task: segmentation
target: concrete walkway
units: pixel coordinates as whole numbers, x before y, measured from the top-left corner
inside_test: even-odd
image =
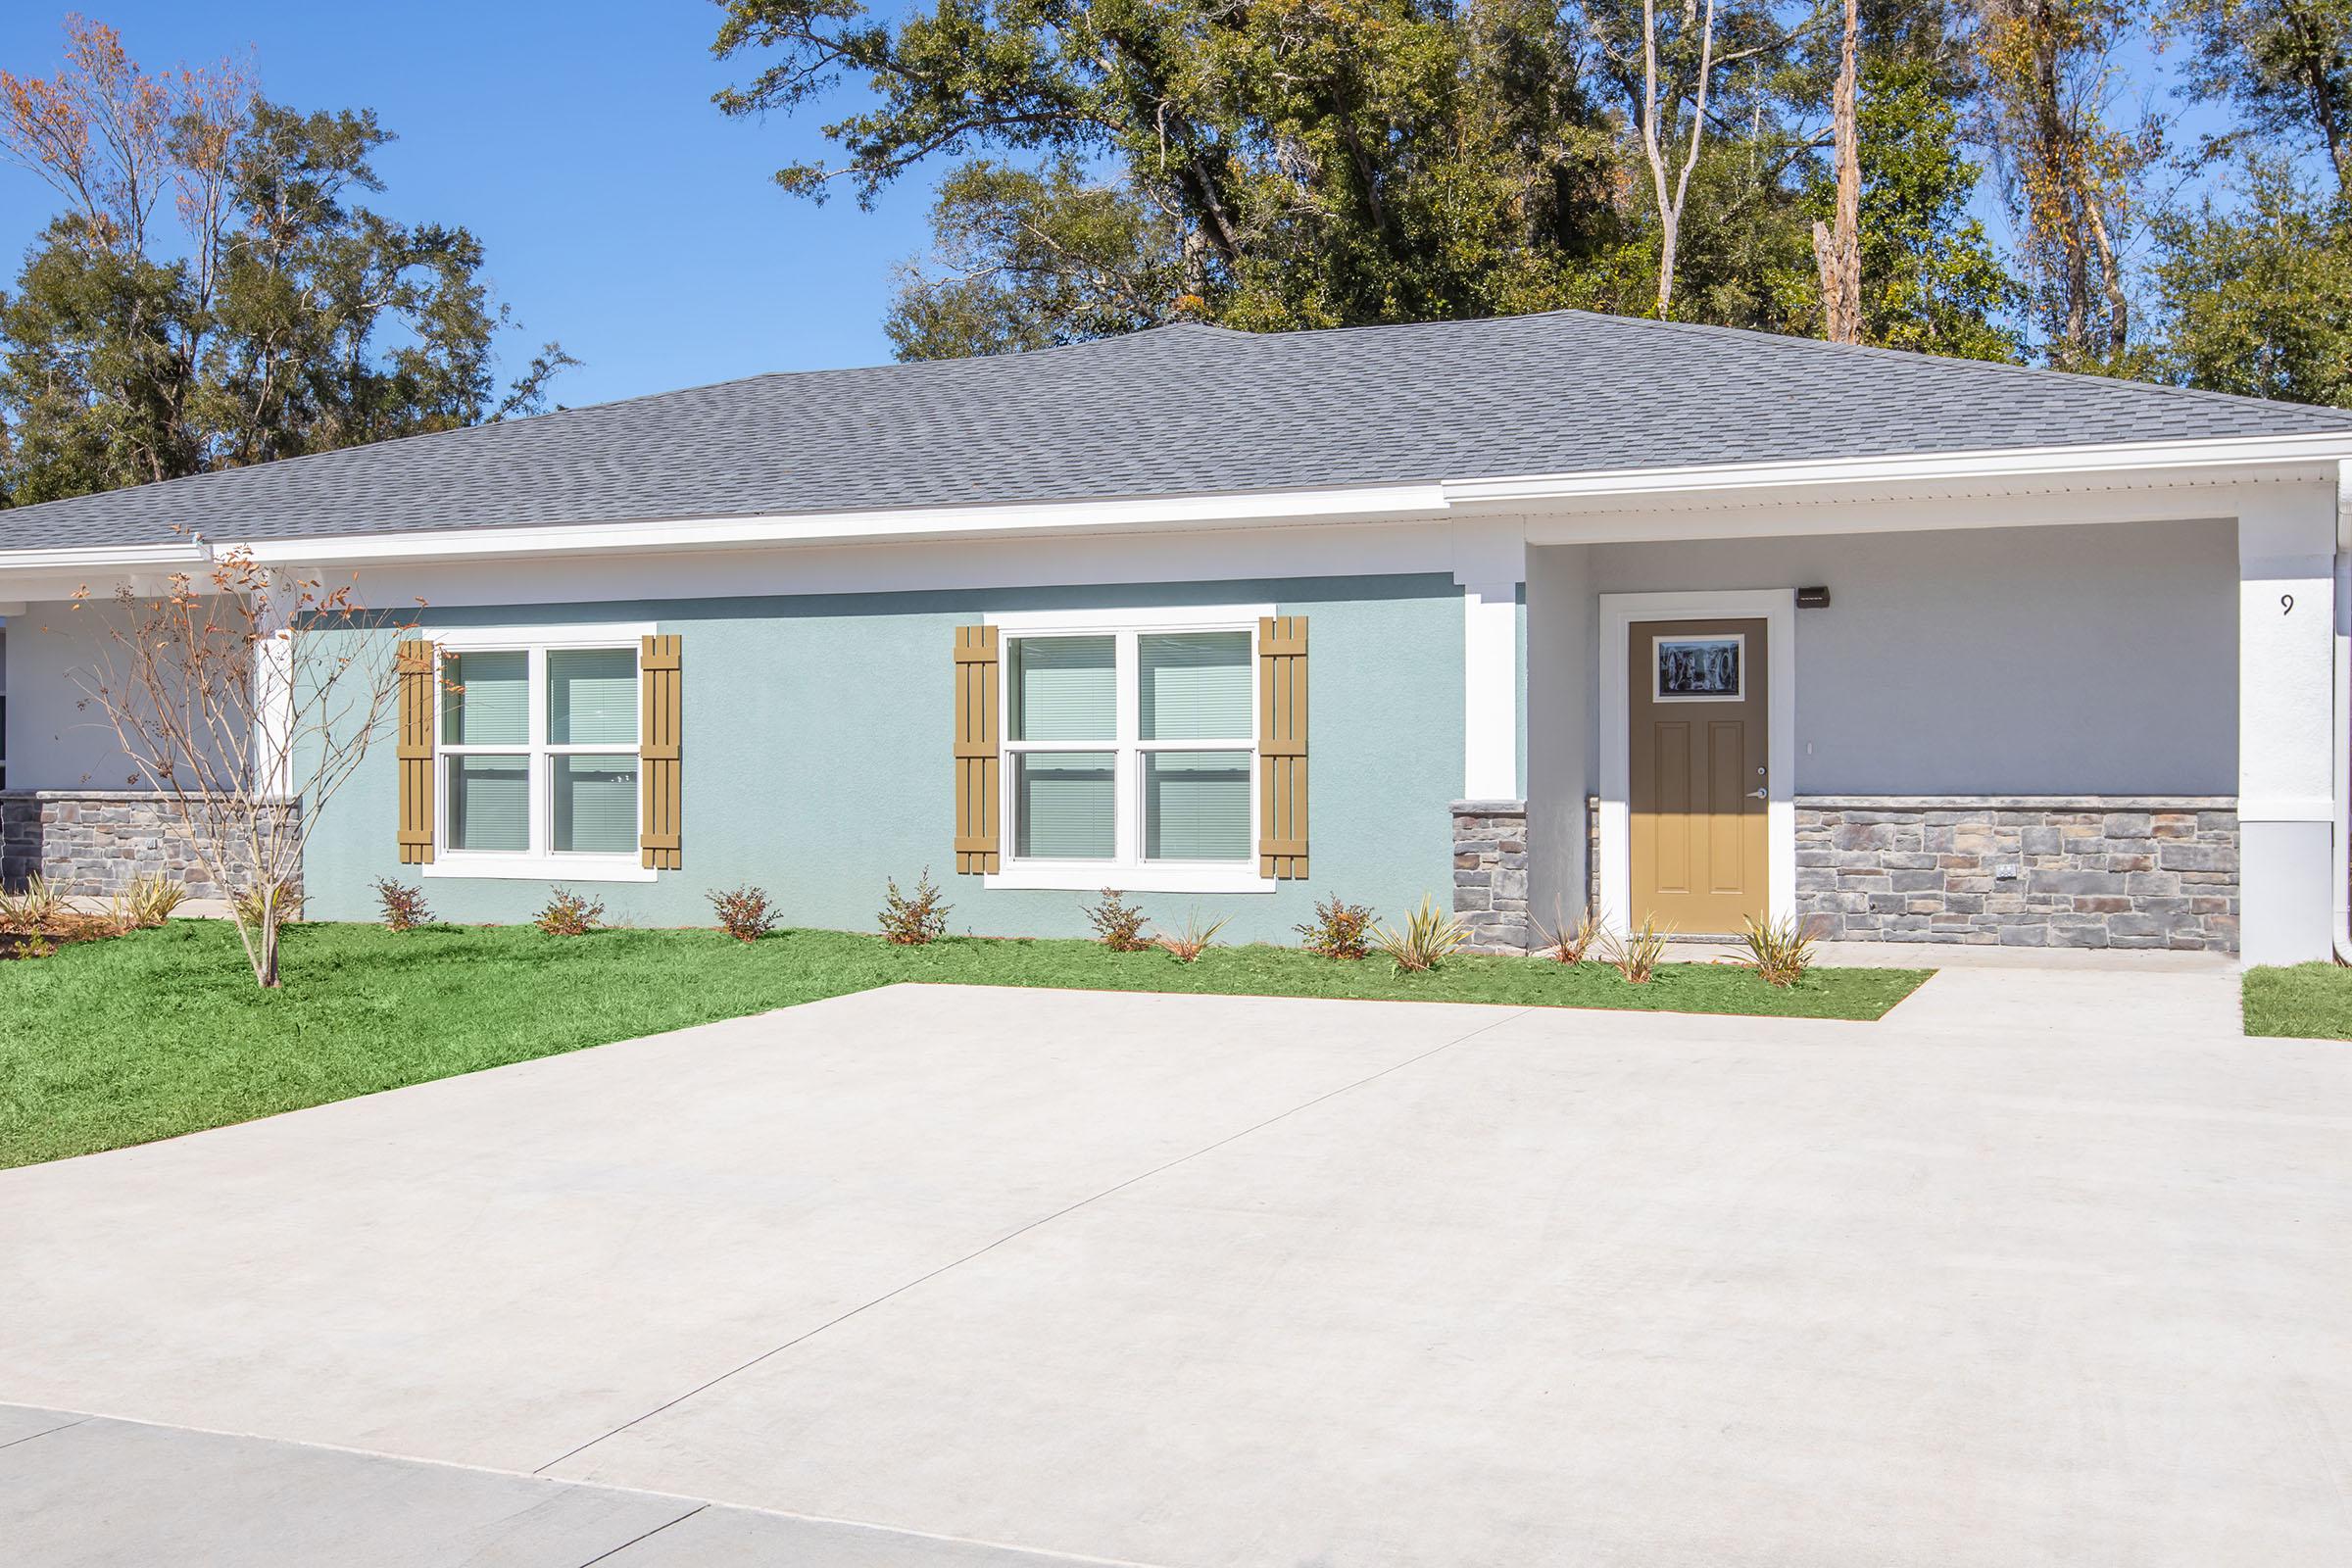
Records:
[[[0,1174],[0,1400],[104,1417],[0,1446],[0,1541],[40,1543],[26,1562],[586,1562],[703,1501],[720,1505],[644,1539],[694,1562],[861,1562],[809,1520],[845,1521],[888,1562],[1001,1563],[1008,1550],[1140,1564],[2338,1564],[2351,1558],[2352,1051],[2240,1037],[2228,971],[1952,968],[1876,1025],[1457,1006],[900,988],[450,1080],[149,1147]],[[141,1476],[216,1475],[176,1491]]]

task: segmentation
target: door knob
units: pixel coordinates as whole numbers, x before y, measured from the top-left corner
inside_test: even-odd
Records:
[[[1753,791],[1747,793],[1747,798],[1756,799],[1764,799],[1768,798],[1768,791],[1762,787]]]

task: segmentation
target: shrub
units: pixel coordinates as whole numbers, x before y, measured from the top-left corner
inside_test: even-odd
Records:
[[[1181,962],[1194,963],[1212,945],[1217,934],[1228,921],[1223,916],[1203,926],[1200,924],[1198,914],[1189,915],[1182,933],[1162,933],[1155,938],[1156,944]]]
[[[1746,916],[1744,939],[1749,955],[1746,965],[1773,987],[1791,987],[1811,965],[1815,939],[1798,916],[1793,915],[1761,922]]]
[[[591,933],[601,924],[605,906],[601,901],[592,901],[579,894],[559,887],[552,890],[550,901],[534,917],[533,922],[541,932],[551,936],[579,936]]]
[[[1653,915],[1645,915],[1641,926],[1623,939],[1613,931],[1602,934],[1599,946],[1603,960],[1615,966],[1628,983],[1641,984],[1649,982],[1662,956],[1672,926],[1660,931]]]
[[[912,946],[927,945],[945,934],[950,906],[930,880],[926,866],[910,897],[902,893],[894,878],[888,882],[885,905],[878,917],[882,935],[893,945]]]
[[[231,902],[237,917],[247,928],[258,928],[263,922],[262,895],[259,888],[249,888],[234,897]],[[281,887],[275,892],[274,905],[277,923],[281,925],[301,920],[304,899],[300,893]]]
[[[64,908],[64,898],[52,889],[43,876],[35,873],[27,876],[15,895],[0,891],[0,927],[28,934],[35,933],[54,923]]]
[[[1295,927],[1307,951],[1335,959],[1362,959],[1369,952],[1368,940],[1374,923],[1374,914],[1369,906],[1347,904],[1332,895],[1316,906],[1313,919]]]
[[[1113,952],[1126,953],[1146,950],[1153,944],[1143,933],[1148,920],[1139,907],[1125,903],[1120,890],[1102,889],[1101,904],[1085,906],[1084,912],[1102,943]]]
[[[1419,972],[1433,969],[1469,940],[1469,931],[1451,915],[1438,908],[1432,897],[1425,895],[1420,905],[1401,929],[1381,925],[1374,932],[1371,946],[1393,959],[1399,972]]]
[[[1573,928],[1556,918],[1549,942],[1543,950],[1544,955],[1562,964],[1579,964],[1593,954],[1600,934],[1597,911],[1589,907]]]
[[[385,878],[380,878],[373,884],[386,927],[396,933],[407,932],[433,919],[420,886],[404,884]]]
[[[763,889],[747,884],[731,891],[710,890],[706,895],[726,934],[746,943],[751,943],[773,930],[779,917],[770,907],[768,896]]]
[[[159,874],[136,879],[114,895],[110,902],[109,918],[121,930],[143,929],[162,925],[187,897],[185,888]]]

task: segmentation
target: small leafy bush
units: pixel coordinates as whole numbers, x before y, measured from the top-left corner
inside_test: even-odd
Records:
[[[1449,913],[1440,910],[1431,896],[1425,894],[1421,904],[1400,929],[1382,924],[1373,932],[1372,947],[1394,960],[1398,972],[1421,972],[1434,969],[1469,940],[1469,931]]]
[[[1101,903],[1085,906],[1084,913],[1105,947],[1114,952],[1128,953],[1146,950],[1153,944],[1143,933],[1148,920],[1139,906],[1125,903],[1120,890],[1102,889]]]
[[[385,926],[395,933],[407,932],[433,919],[420,886],[404,884],[381,877],[373,885],[380,906]]]
[[[1333,959],[1360,959],[1367,956],[1375,913],[1369,906],[1344,903],[1334,894],[1316,906],[1313,918],[1293,928],[1302,937],[1302,946],[1308,951]]]
[[[159,874],[136,879],[114,895],[110,902],[109,920],[123,931],[161,926],[187,897],[183,887]]]
[[[541,932],[551,936],[579,936],[592,933],[601,925],[605,905],[561,887],[553,889],[549,903],[534,916],[533,922]]]
[[[262,890],[256,886],[239,893],[230,902],[239,921],[250,929],[262,925],[264,915]],[[300,893],[281,886],[274,893],[274,909],[277,923],[281,925],[300,921],[305,901]]]
[[[1179,933],[1160,933],[1154,941],[1179,962],[1196,962],[1205,951],[1214,944],[1214,938],[1228,921],[1226,917],[1221,917],[1202,926],[1197,914],[1188,915],[1184,929]]]
[[[920,876],[911,895],[903,894],[894,878],[887,883],[886,902],[878,917],[882,935],[893,945],[911,946],[927,945],[945,934],[950,906],[944,900],[941,890],[931,883],[927,866]]]
[[[1745,964],[1769,984],[1783,989],[1792,986],[1811,965],[1815,939],[1799,916],[1791,915],[1762,922],[1746,916],[1744,939],[1749,954]]]
[[[1563,964],[1572,965],[1584,962],[1594,954],[1600,935],[1600,927],[1597,910],[1589,908],[1572,928],[1562,920],[1556,920],[1549,941],[1543,950],[1544,956]]]
[[[1603,933],[1599,946],[1603,960],[1616,967],[1627,982],[1642,985],[1650,981],[1661,958],[1672,927],[1662,930],[1657,927],[1654,914],[1645,915],[1641,926],[1623,938],[1613,931]]]
[[[54,923],[64,910],[64,900],[39,873],[27,876],[15,894],[0,891],[0,927],[28,934],[37,932]]]
[[[753,943],[775,928],[779,917],[770,906],[768,896],[763,889],[747,884],[732,890],[710,890],[706,895],[726,934],[746,943]]]

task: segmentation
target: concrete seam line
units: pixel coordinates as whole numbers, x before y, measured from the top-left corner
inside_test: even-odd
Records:
[[[84,1423],[89,1417],[84,1416],[61,1422],[59,1425],[45,1429],[6,1443],[0,1443],[0,1449],[12,1447]]]
[[[620,1552],[706,1510],[710,1504],[704,1503],[615,1545],[581,1564],[579,1568],[593,1568],[594,1564],[603,1562]]]
[[[1040,1227],[1329,1101],[1413,1065],[1532,1012],[1533,1008],[1522,1007],[1364,1077],[1337,1087],[1252,1124],[1030,1221],[977,1249],[854,1307],[552,1458],[531,1472],[535,1476],[803,1343],[846,1321],[972,1261]]]

